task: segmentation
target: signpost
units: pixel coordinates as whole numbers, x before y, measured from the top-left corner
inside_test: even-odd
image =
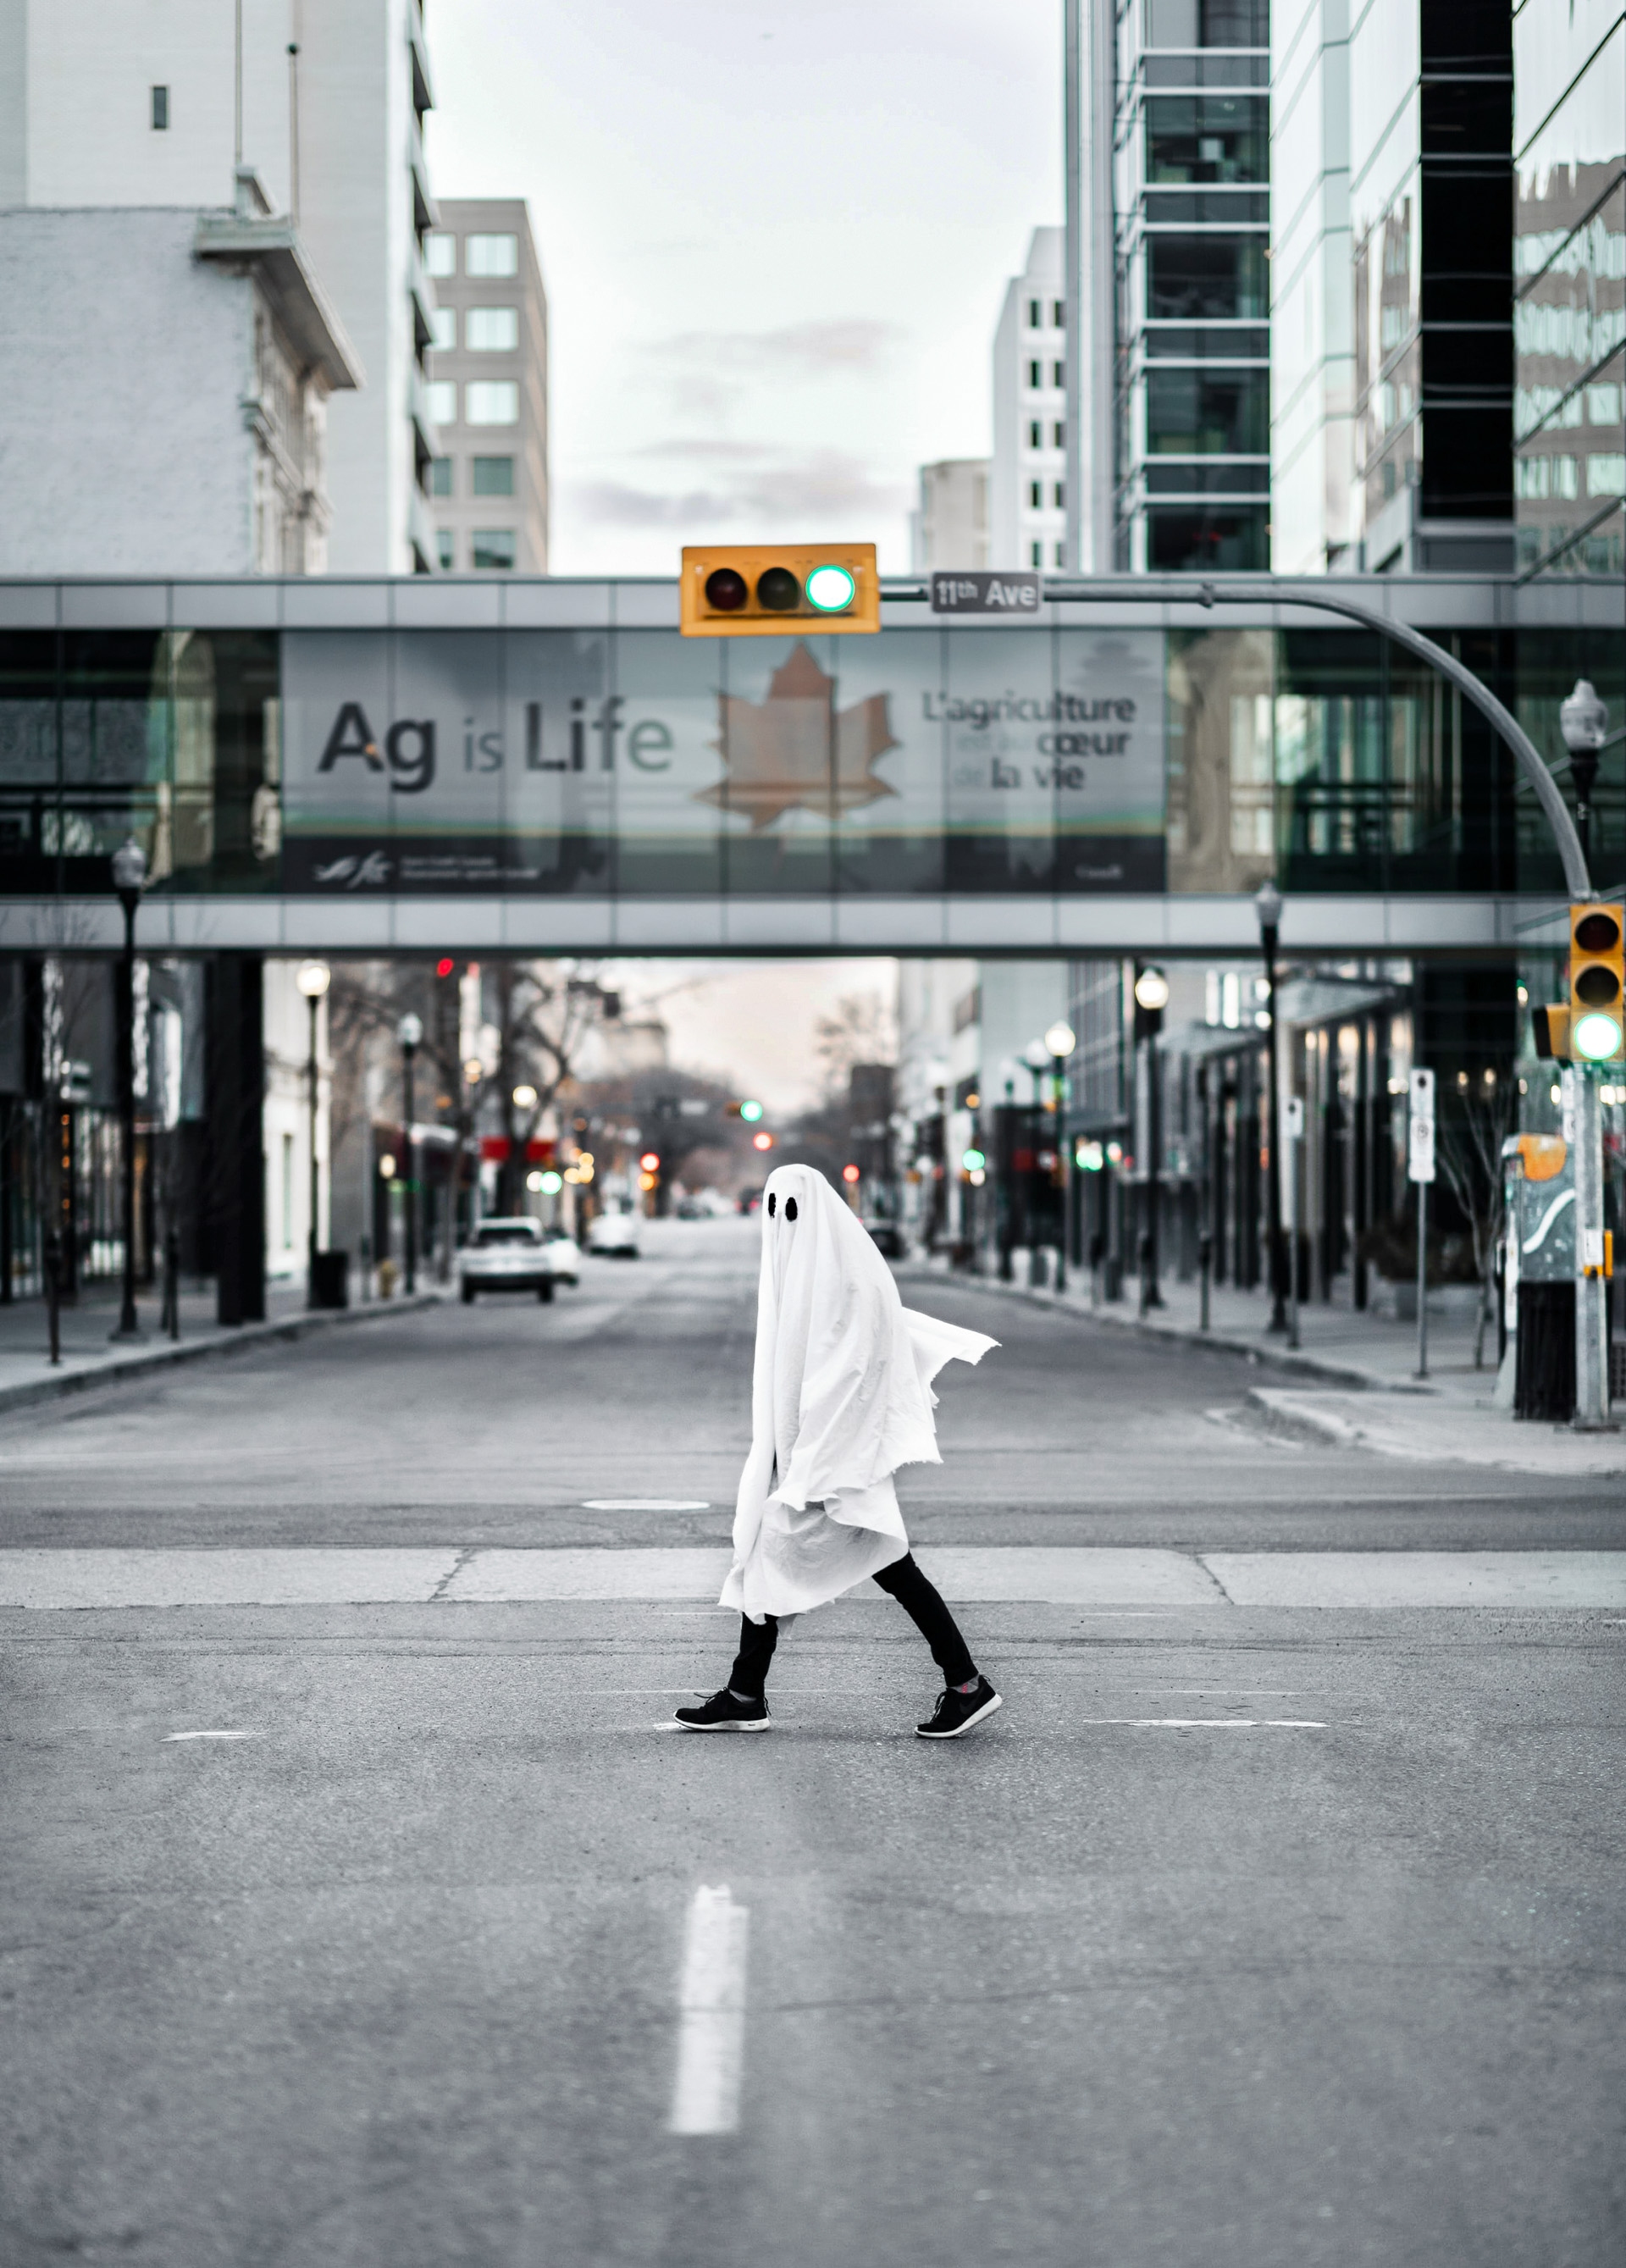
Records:
[[[1300,1344],[1299,1286],[1299,1147],[1305,1130],[1305,1103],[1302,1096],[1291,1095],[1285,1102],[1288,1234],[1289,1347],[1296,1350]]]
[[[969,571],[932,572],[931,578],[931,603],[932,613],[1011,616],[1038,615],[1041,601],[1041,577],[1037,573]]]
[[[1417,1241],[1416,1290],[1418,1344],[1417,1378],[1427,1378],[1427,1191],[1436,1177],[1435,1150],[1435,1072],[1428,1070],[1413,1070],[1409,1079],[1409,1179],[1417,1186]]]

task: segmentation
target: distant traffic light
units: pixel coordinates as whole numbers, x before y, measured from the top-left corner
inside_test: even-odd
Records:
[[[842,1167],[842,1180],[849,1184],[855,1184],[861,1179],[861,1171],[857,1164],[850,1162]]]
[[[876,633],[879,628],[879,587],[873,544],[838,544],[821,547],[770,546],[687,547],[683,549],[681,587],[681,630],[686,636],[731,637],[783,635],[787,630],[816,624],[829,631]]]
[[[449,957],[443,957],[437,963],[436,975],[438,979],[445,979],[453,973],[455,967],[455,961]]]
[[[773,1147],[774,1138],[770,1132],[760,1130],[753,1138],[753,1145],[758,1152],[766,1152]]]
[[[1588,1062],[1608,1062],[1621,1053],[1626,1028],[1622,1022],[1622,998],[1626,980],[1626,947],[1621,909],[1592,902],[1571,905],[1569,1038],[1575,1056]]]
[[[661,1161],[658,1154],[651,1151],[642,1154],[639,1162],[643,1174],[653,1175],[658,1172]]]
[[[725,1116],[744,1120],[747,1123],[754,1123],[760,1120],[763,1115],[763,1107],[760,1101],[748,1100],[731,1101],[725,1105]]]

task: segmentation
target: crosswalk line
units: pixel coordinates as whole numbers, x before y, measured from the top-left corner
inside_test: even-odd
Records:
[[[715,1603],[731,1563],[727,1547],[559,1548],[24,1548],[0,1550],[0,1609],[33,1609],[517,1604],[553,1602]],[[954,1546],[922,1549],[919,1562],[950,1601],[961,1604],[1032,1602],[1099,1614],[1128,1609],[1166,1615],[1202,1609],[1329,1609],[1365,1611],[1428,1608],[1619,1612],[1626,1607],[1626,1551],[1189,1552],[1125,1547]],[[879,1604],[883,1594],[865,1582],[850,1597]]]

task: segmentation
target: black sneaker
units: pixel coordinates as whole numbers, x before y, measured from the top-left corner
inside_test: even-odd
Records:
[[[980,1675],[975,1687],[968,1693],[951,1688],[945,1690],[931,1719],[916,1727],[917,1736],[928,1739],[951,1739],[963,1734],[1002,1707],[1002,1698],[987,1679]]]
[[[684,1729],[694,1731],[754,1732],[770,1729],[769,1712],[765,1699],[741,1701],[726,1687],[697,1706],[678,1708],[674,1712],[674,1722]]]

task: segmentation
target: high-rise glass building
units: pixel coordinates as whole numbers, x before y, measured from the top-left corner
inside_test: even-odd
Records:
[[[1114,512],[1115,563],[1136,570],[1262,569],[1270,565],[1269,439],[1269,40],[1268,0],[1139,0],[1119,17],[1113,180],[1116,319],[1113,381],[1115,449]]]

